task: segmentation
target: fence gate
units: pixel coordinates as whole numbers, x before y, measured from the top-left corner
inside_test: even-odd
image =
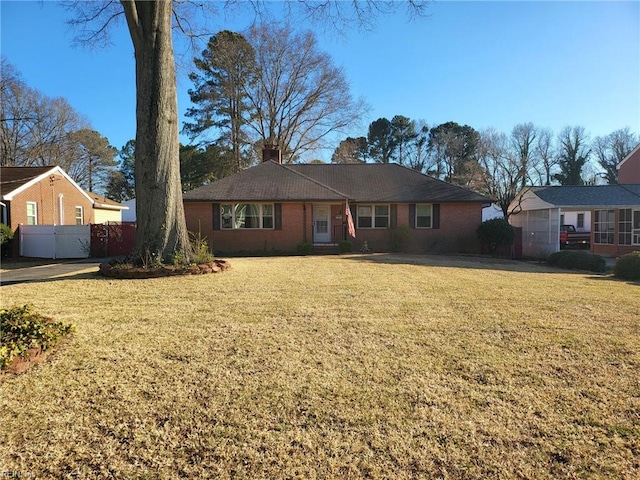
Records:
[[[124,222],[120,223],[91,224],[91,246],[90,251],[92,257],[103,257],[124,256],[132,251],[135,241],[135,222]]]
[[[88,258],[90,253],[90,225],[19,225],[19,255],[25,257],[59,259],[74,258]]]

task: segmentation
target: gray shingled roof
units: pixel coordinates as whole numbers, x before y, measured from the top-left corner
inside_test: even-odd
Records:
[[[271,161],[263,163],[234,175],[217,181],[184,194],[184,200],[191,201],[203,200],[214,201],[329,201],[348,199],[355,202],[388,202],[407,203],[430,202],[460,202],[489,203],[491,199],[466,189],[427,176],[396,164],[302,164],[282,165]]]
[[[633,185],[608,185],[586,186],[560,186],[538,187],[533,189],[534,193],[545,202],[561,207],[632,207],[640,205],[640,185],[631,184]]]

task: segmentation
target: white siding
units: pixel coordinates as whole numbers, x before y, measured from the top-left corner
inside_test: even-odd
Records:
[[[110,222],[119,223],[122,221],[122,214],[120,210],[112,210],[100,209],[94,208],[94,224],[102,224]]]

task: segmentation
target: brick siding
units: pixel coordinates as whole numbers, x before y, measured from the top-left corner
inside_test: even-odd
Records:
[[[53,175],[54,179],[52,183],[49,176],[19,194],[15,195],[9,203],[9,222],[14,232],[20,224],[27,224],[27,202],[35,202],[37,206],[37,225],[76,225],[75,210],[76,206],[83,206],[83,224],[93,223],[93,203],[80,192],[64,177],[60,175]],[[60,223],[59,200],[59,194],[63,194],[63,221]]]
[[[476,231],[482,220],[482,204],[451,203],[440,205],[440,229],[421,229],[409,228],[409,204],[397,204],[397,223],[401,230],[381,229],[358,229],[356,224],[356,239],[348,238],[353,243],[354,251],[358,251],[366,240],[371,249],[378,252],[390,251],[393,247],[395,234],[403,229],[409,232],[409,239],[401,245],[403,251],[418,253],[480,253],[480,243],[477,238]],[[188,230],[206,236],[213,251],[222,253],[253,252],[294,252],[298,244],[304,241],[313,243],[313,203],[282,203],[282,230],[213,230],[213,202],[186,201],[184,204]],[[331,205],[331,231],[345,223],[343,205]],[[353,213],[356,207],[355,203],[351,208]]]

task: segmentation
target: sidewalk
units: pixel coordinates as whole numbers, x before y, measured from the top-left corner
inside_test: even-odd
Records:
[[[100,264],[106,260],[86,259],[81,260],[50,260],[52,263],[33,266],[28,266],[2,270],[0,273],[0,286],[21,283],[45,280],[55,278],[67,276],[74,274],[81,273],[97,272]],[[11,265],[15,267],[16,263]]]

